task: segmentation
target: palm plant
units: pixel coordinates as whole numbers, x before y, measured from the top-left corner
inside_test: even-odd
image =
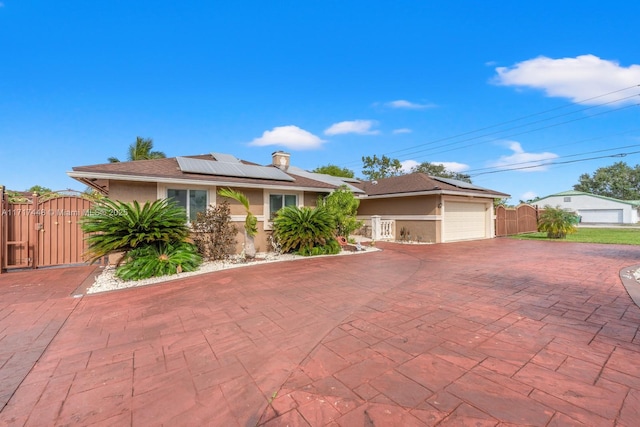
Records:
[[[172,243],[159,242],[139,247],[128,252],[124,264],[116,270],[116,275],[122,279],[127,280],[139,280],[151,277],[155,277],[193,271],[197,269],[202,262],[202,258],[197,252],[195,245],[185,242],[176,242]]]
[[[328,245],[333,246],[330,241],[334,240],[334,221],[328,210],[323,207],[310,208],[306,207],[289,206],[280,210],[274,219],[273,224],[274,229],[273,233],[275,238],[281,246],[283,252],[296,252],[306,255],[313,254],[317,252],[314,248]]]
[[[245,233],[245,247],[244,249],[245,257],[250,258],[254,258],[256,254],[254,239],[258,232],[257,225],[257,219],[250,210],[250,204],[248,199],[245,194],[228,188],[222,188],[217,191],[220,196],[230,198],[240,203],[244,206],[246,213],[245,223],[244,227]]]
[[[576,230],[577,216],[570,212],[566,211],[559,207],[554,208],[548,205],[544,207],[544,211],[540,216],[538,222],[538,230],[542,232],[546,232],[548,238],[556,238],[554,239],[566,238],[567,234],[571,234],[577,231]]]
[[[138,136],[136,138],[136,142],[130,145],[128,151],[128,161],[166,158],[165,153],[160,151],[153,151],[153,140],[150,138],[143,138]],[[113,157],[109,157],[108,160],[111,163],[116,163],[121,161],[117,158]]]
[[[113,253],[122,252],[126,253],[138,247],[159,242],[182,242],[187,238],[189,231],[184,209],[176,205],[173,201],[164,199],[146,203],[141,207],[137,201],[126,203],[105,198],[97,201],[93,210],[82,218],[81,225],[83,232],[88,234],[87,238],[88,248],[85,256],[90,262],[94,262],[103,257]]]

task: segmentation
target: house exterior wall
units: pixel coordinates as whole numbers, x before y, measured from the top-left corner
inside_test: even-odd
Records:
[[[557,207],[575,212],[580,215],[580,211],[609,210],[622,210],[622,223],[631,224],[638,222],[638,212],[637,208],[629,204],[610,199],[602,198],[589,195],[559,195],[557,196],[551,196],[541,199],[536,202],[539,208],[543,208],[546,205]]]
[[[404,228],[410,232],[410,240],[437,243],[441,242],[441,210],[438,206],[441,200],[441,195],[416,196],[373,199],[361,198],[358,210],[358,219],[363,220],[366,227],[371,227],[371,216],[376,215],[380,216],[382,220],[394,220],[393,230],[396,241],[401,239],[400,232]],[[363,231],[366,235],[369,231]]]
[[[370,199],[364,198],[360,199],[360,205],[358,209],[358,216],[364,216],[379,215],[383,216],[400,215],[435,215],[439,214],[437,206],[440,200],[440,195],[430,195],[428,196],[421,196],[401,197],[378,199]]]
[[[130,203],[134,201],[138,201],[138,203],[143,203],[157,200],[158,187],[156,183],[148,182],[120,181],[111,180],[109,184],[109,199]]]

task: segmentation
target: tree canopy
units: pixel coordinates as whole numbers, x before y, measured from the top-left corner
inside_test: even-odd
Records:
[[[435,163],[424,162],[413,167],[409,173],[414,173],[418,172],[427,174],[427,175],[458,180],[470,183],[472,182],[470,176],[466,174],[451,171],[447,169],[444,165]]]
[[[367,156],[362,156],[363,166],[363,175],[370,180],[374,180],[403,175],[407,173],[403,171],[401,162],[397,159],[393,159],[386,156],[378,157],[375,154],[373,157]],[[435,163],[424,162],[411,168],[408,173],[423,173],[431,176],[454,179],[471,183],[471,178],[469,175],[448,170],[444,165]]]
[[[311,172],[339,177],[354,178],[355,175],[353,171],[347,168],[342,168],[338,166],[331,164],[326,165],[318,167]]]
[[[640,164],[632,167],[623,162],[617,162],[610,166],[598,168],[592,175],[586,173],[579,176],[579,183],[574,186],[574,190],[591,193],[597,195],[614,198],[622,200],[640,200]]]
[[[404,174],[401,162],[397,159],[392,159],[384,155],[380,158],[375,155],[373,157],[367,156],[362,156],[363,168],[362,173],[368,180],[374,180],[396,176]]]
[[[150,138],[144,138],[137,136],[135,142],[130,145],[128,149],[128,161],[166,158],[165,153],[160,151],[153,151],[153,140]],[[109,157],[108,161],[112,163],[116,163],[121,161],[116,157]]]

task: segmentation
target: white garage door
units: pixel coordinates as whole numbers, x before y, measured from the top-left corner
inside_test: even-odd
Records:
[[[579,210],[579,213],[582,217],[581,221],[584,223],[623,223],[623,209],[593,209],[591,210]]]
[[[457,202],[445,201],[444,208],[444,232],[443,241],[447,242],[463,240],[481,239],[486,237],[487,224],[486,205],[482,203]]]

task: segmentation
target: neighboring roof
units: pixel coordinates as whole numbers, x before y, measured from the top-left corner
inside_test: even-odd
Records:
[[[597,198],[634,206],[640,207],[640,201],[636,200],[623,200],[615,198],[604,196],[597,195],[590,193],[573,190],[568,190],[570,191],[566,191],[546,196],[535,201],[534,203],[537,203],[543,200],[553,197],[581,196],[585,196]]]
[[[361,189],[354,185],[361,181],[351,178],[335,177],[335,176],[310,172],[294,166],[290,166],[287,170],[287,173],[295,174],[296,175],[305,177],[330,184],[338,187],[342,185],[346,185],[353,193],[364,193]]]
[[[496,197],[501,198],[510,196],[508,194],[495,191],[476,186],[462,181],[433,177],[423,173],[413,173],[372,181],[368,181],[355,184],[369,196],[405,195],[418,193],[447,194],[461,193],[470,194],[487,197]]]

